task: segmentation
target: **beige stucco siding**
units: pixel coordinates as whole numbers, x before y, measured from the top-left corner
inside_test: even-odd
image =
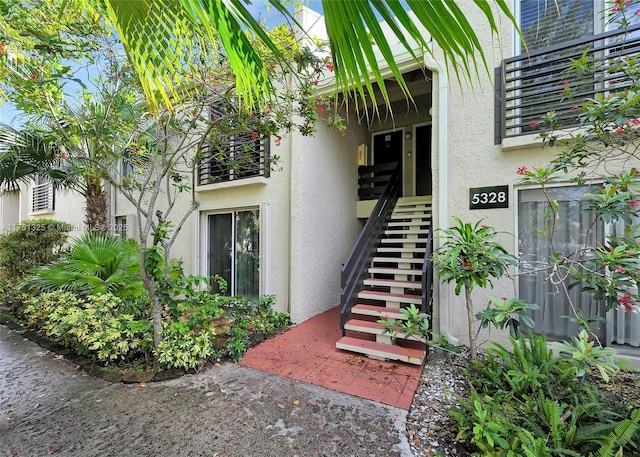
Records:
[[[293,322],[300,322],[340,303],[340,270],[361,228],[356,216],[357,186],[357,145],[365,141],[364,131],[358,124],[352,125],[344,136],[320,122],[315,137],[292,136],[291,227],[291,313]]]

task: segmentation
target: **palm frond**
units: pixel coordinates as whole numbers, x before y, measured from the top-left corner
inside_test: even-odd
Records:
[[[51,180],[55,186],[66,187],[72,187],[73,180],[67,171],[61,168],[60,149],[55,141],[45,129],[41,129],[33,124],[27,123],[19,131],[6,124],[0,123],[0,185],[4,184],[10,188],[17,188],[20,183],[28,183],[34,177],[45,177]]]
[[[123,240],[117,237],[89,232],[74,241],[65,257],[53,263],[37,269],[23,282],[22,287],[44,292],[48,292],[58,289],[67,290],[83,294],[92,294],[109,292],[117,296],[123,297],[142,294],[143,286],[140,278],[139,247],[133,240]]]
[[[252,16],[241,0],[183,0],[179,2],[166,2],[159,0],[140,0],[133,2],[102,0],[99,6],[113,24],[118,33],[139,77],[151,110],[155,112],[160,104],[171,107],[173,100],[179,100],[181,90],[188,86],[190,72],[196,71],[192,63],[204,49],[212,50],[214,55],[227,61],[235,74],[237,92],[240,99],[249,106],[263,103],[273,95],[273,87],[269,73],[251,43],[249,36],[259,40],[286,66],[286,60],[261,25]],[[322,0],[323,7],[335,70],[336,92],[354,91],[357,103],[365,105],[371,100],[374,107],[379,105],[372,81],[378,85],[383,103],[390,105],[382,68],[388,68],[408,97],[408,89],[396,60],[398,54],[393,41],[419,63],[425,53],[432,53],[431,39],[437,44],[444,57],[444,64],[452,69],[457,78],[469,80],[482,69],[489,72],[481,42],[462,11],[454,1],[394,0]],[[485,0],[474,0],[473,4],[486,19],[488,29],[494,34],[498,33],[495,11],[504,14],[517,27],[517,23],[506,0],[494,0],[497,9]],[[266,0],[290,22],[296,24],[282,0]],[[391,34],[379,24],[379,16],[388,24]],[[88,7],[96,7],[92,2],[86,2]],[[413,15],[404,10],[407,6]]]

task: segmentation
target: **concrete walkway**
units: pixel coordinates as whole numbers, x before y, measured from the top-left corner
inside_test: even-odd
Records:
[[[91,377],[71,363],[59,358],[0,324],[0,456],[7,456],[206,456],[210,457],[283,456],[411,456],[404,433],[407,411],[239,365],[225,364],[200,374],[162,383],[128,385],[108,383]]]

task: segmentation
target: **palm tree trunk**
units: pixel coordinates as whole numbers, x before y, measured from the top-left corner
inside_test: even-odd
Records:
[[[85,197],[86,208],[85,209],[85,224],[89,230],[102,233],[108,233],[107,212],[107,196],[99,177],[95,176],[88,179],[86,188]]]
[[[474,361],[477,359],[476,343],[475,339],[474,326],[474,314],[473,305],[471,297],[471,290],[465,286],[465,295],[467,314],[470,352],[471,360]]]

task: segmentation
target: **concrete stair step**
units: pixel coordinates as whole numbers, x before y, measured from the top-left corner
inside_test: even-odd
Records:
[[[388,303],[393,303],[422,304],[422,297],[417,295],[402,294],[398,294],[387,292],[372,291],[364,290],[358,293],[357,297],[361,299],[379,300]]]
[[[415,214],[403,213],[392,213],[390,217],[390,221],[402,221],[406,220],[421,221],[425,223],[431,218],[431,213],[419,213]]]
[[[377,256],[372,259],[374,263],[401,263],[420,264],[424,264],[424,257],[416,258],[391,257],[384,257],[380,256],[380,257]]]
[[[373,274],[380,274],[401,275],[414,276],[423,274],[421,269],[402,269],[396,268],[376,267],[372,267],[368,269],[368,273]]]
[[[405,227],[410,226],[408,227],[419,226],[429,226],[429,221],[416,220],[412,220],[410,221],[394,221],[387,223],[388,227]]]
[[[383,238],[380,240],[382,245],[383,244],[390,244],[411,243],[425,243],[427,242],[427,238]]]
[[[394,345],[390,345],[351,337],[343,337],[336,342],[336,347],[340,349],[363,354],[379,359],[395,360],[418,365],[423,364],[426,353],[424,350],[402,347]]]
[[[412,289],[420,289],[422,286],[422,282],[417,281],[413,281],[393,280],[372,278],[368,278],[363,281],[363,285],[369,286],[392,287]]]
[[[400,197],[397,201],[396,206],[402,206],[420,204],[432,204],[432,196],[412,196],[410,197]]]
[[[396,202],[396,206],[393,210],[394,213],[410,212],[419,211],[431,211],[431,203],[422,203],[418,202],[418,203],[410,205],[398,205]]]
[[[365,333],[379,335],[383,335],[384,333],[385,326],[377,322],[369,321],[358,319],[350,319],[345,325],[345,330],[350,330]],[[398,332],[396,335],[396,339],[404,339],[418,341],[425,343],[424,339],[416,335],[410,335]]]
[[[388,229],[384,231],[385,236],[386,235],[427,235],[430,231],[427,229],[409,228],[411,229]]]
[[[410,248],[402,247],[384,247],[380,246],[376,252],[381,253],[397,253],[395,254],[404,253],[417,253],[424,254],[425,250],[425,247],[419,248],[414,247]]]
[[[401,314],[398,308],[392,308],[381,306],[361,304],[357,304],[352,307],[351,314],[356,314],[369,316],[382,317],[389,319],[401,320],[405,319],[403,314]]]

